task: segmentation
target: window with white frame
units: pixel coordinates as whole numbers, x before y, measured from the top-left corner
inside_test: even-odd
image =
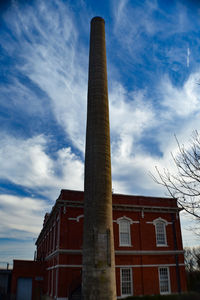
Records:
[[[170,285],[169,272],[169,268],[167,267],[160,267],[159,270],[159,276],[160,290],[160,294],[169,294],[170,292]]]
[[[167,246],[166,229],[166,222],[164,220],[160,219],[158,221],[157,219],[155,223],[154,226],[155,224],[156,236],[156,242],[157,246]]]
[[[119,221],[119,234],[120,246],[130,246],[131,244],[130,227],[131,222],[128,219],[124,218]]]
[[[122,268],[120,269],[121,275],[121,295],[124,296],[129,296],[133,294],[132,281],[132,269],[130,268]]]

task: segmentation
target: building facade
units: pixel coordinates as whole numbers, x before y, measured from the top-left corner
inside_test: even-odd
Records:
[[[179,214],[180,210],[175,199],[167,198],[148,197],[113,194],[113,222],[115,257],[117,298],[123,298],[131,295],[164,294],[186,292],[186,281],[183,250]],[[44,290],[46,294],[55,299],[70,299],[73,294],[80,293],[81,287],[82,261],[83,229],[83,203],[84,193],[79,191],[66,190],[62,190],[50,214],[46,214],[44,221],[43,227],[36,242],[37,250],[36,260],[42,262],[46,265],[46,277]]]

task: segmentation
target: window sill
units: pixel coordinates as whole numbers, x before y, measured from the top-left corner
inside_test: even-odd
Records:
[[[134,295],[132,294],[128,294],[126,295],[122,295],[116,298],[119,299],[127,299],[125,298],[130,297]]]
[[[163,245],[160,244],[155,246],[160,247],[170,247],[166,244],[163,244]]]

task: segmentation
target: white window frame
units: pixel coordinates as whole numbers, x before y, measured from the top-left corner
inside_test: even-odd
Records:
[[[153,223],[155,227],[156,241],[156,246],[159,247],[166,247],[168,246],[167,241],[166,227],[168,223],[167,221],[161,218],[159,218],[155,220],[154,219]],[[158,240],[157,225],[162,223],[163,225],[163,231],[164,239],[164,243],[158,243]]]
[[[169,267],[161,266],[163,267],[159,267],[158,269],[159,281],[159,285],[160,293],[161,295],[170,294],[171,292],[170,277]],[[168,291],[161,291],[161,282],[160,271],[161,269],[165,269],[167,270],[168,284]]]
[[[131,225],[133,222],[130,218],[124,217],[120,217],[122,218],[117,219],[117,223],[119,226],[119,246],[128,247],[132,246],[131,241]],[[129,243],[125,243],[121,242],[121,226],[122,222],[123,222],[125,221],[127,222],[129,226],[128,227],[128,235]]]
[[[122,267],[124,268],[120,268],[120,286],[121,296],[124,297],[132,296],[133,294],[133,279],[132,272],[132,268],[128,267]],[[131,287],[130,285],[131,289],[131,292],[128,294],[123,294],[122,291],[122,282],[123,284],[122,277],[122,270],[123,270],[125,269],[130,271],[130,281]]]

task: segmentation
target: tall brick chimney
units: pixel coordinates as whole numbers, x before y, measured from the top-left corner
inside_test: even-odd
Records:
[[[107,78],[105,37],[105,21],[100,17],[96,17],[91,20],[90,44],[89,67],[88,92],[87,124],[86,137],[85,170],[84,197],[84,232],[83,255],[83,294],[84,300],[116,300],[115,266],[114,259],[113,226],[112,221],[112,193],[111,170],[110,140],[109,117]]]

